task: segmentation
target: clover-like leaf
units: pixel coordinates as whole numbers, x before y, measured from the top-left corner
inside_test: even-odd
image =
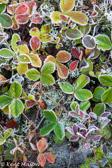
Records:
[[[23,4],[17,7],[15,12],[17,16],[18,15],[25,15],[28,11],[28,6],[25,4]]]
[[[41,70],[41,73],[44,74],[50,74],[54,72],[55,70],[55,64],[51,62],[47,62],[49,63],[45,63]]]
[[[65,79],[68,77],[69,71],[67,67],[60,63],[57,63],[57,69],[59,77]]]
[[[45,63],[50,62],[54,62],[55,64],[56,60],[53,56],[49,56],[45,59]]]
[[[26,76],[31,80],[35,81],[39,79],[40,77],[40,73],[35,69],[33,68],[31,69],[26,72]]]
[[[75,90],[77,90],[81,89],[90,82],[90,81],[89,77],[85,75],[81,75],[76,81],[74,87]]]
[[[22,55],[18,55],[18,56],[17,58],[19,62],[24,63],[30,63],[31,62],[28,56],[29,55],[24,55],[26,54]]]
[[[35,36],[40,37],[40,32],[38,28],[37,27],[33,27],[30,31],[31,32],[29,32],[31,36]]]
[[[74,111],[76,111],[76,107],[78,104],[76,101],[72,103],[71,104],[71,109]]]
[[[68,94],[73,94],[74,93],[74,89],[72,85],[71,84],[66,82],[63,86],[59,81],[60,89],[61,87],[62,91]]]
[[[20,75],[25,74],[28,70],[28,66],[25,62],[25,64],[21,63],[19,63],[17,67],[17,70]]]
[[[72,20],[73,21],[81,25],[86,25],[88,22],[88,18],[84,13],[77,11],[70,11],[66,13],[67,17],[68,15]]]
[[[48,146],[47,141],[45,138],[41,138],[37,144],[37,147],[40,153],[44,152]]]
[[[98,49],[104,50],[103,51],[112,49],[112,44],[108,36],[104,35],[100,35],[102,34],[98,35],[95,37]]]
[[[45,158],[49,161],[47,162],[54,163],[55,161],[55,156],[51,153],[44,153]]]
[[[41,67],[42,64],[41,60],[37,54],[30,53],[29,55],[28,55],[31,61],[31,64],[35,67]]]
[[[96,87],[93,93],[93,100],[97,102],[101,101],[101,97],[105,90],[103,89],[105,88],[100,87]]]
[[[79,105],[80,110],[84,111],[88,109],[90,106],[90,102],[88,101],[83,101],[82,103],[81,101],[80,107]]]
[[[11,51],[11,50],[4,48],[5,49],[1,49],[0,52],[0,57],[5,58],[12,58],[14,56],[14,52]]]
[[[17,118],[22,112],[24,108],[24,106],[22,102],[21,101],[21,100],[16,99],[12,101],[9,107],[10,111],[13,116]]]
[[[45,118],[49,121],[55,123],[57,122],[57,117],[55,113],[53,112],[55,111],[51,111],[45,110],[44,113]]]
[[[25,44],[23,45],[18,45],[17,47],[18,51],[17,52],[21,54],[29,54],[29,50],[27,45]]]
[[[91,35],[87,35],[83,37],[82,42],[83,46],[88,49],[94,49],[96,45],[94,37],[90,36]]]
[[[34,49],[35,51],[40,48],[41,43],[40,42],[39,38],[37,36],[33,36],[30,40],[30,45],[33,51]]]
[[[107,103],[112,103],[112,88],[110,88],[103,93],[101,98],[102,102]]]
[[[76,90],[75,95],[76,98],[81,101],[88,100],[92,98],[92,94],[89,90],[83,89],[78,89],[80,90]]]
[[[65,132],[64,127],[62,123],[57,123],[54,128],[54,131],[56,135],[58,138],[59,139],[63,140],[62,139],[64,138],[65,134]]]
[[[93,110],[96,115],[97,113],[97,116],[99,116],[104,113],[105,109],[105,107],[106,107],[104,103],[100,103],[96,104],[96,105]]]
[[[74,40],[79,39],[82,37],[82,33],[80,32],[81,31],[76,28],[72,29],[71,28],[67,30],[66,33],[67,38],[72,39]]]
[[[42,136],[47,135],[54,129],[55,123],[49,123],[49,124],[41,128],[40,133]]]
[[[40,153],[37,158],[38,161],[42,168],[43,167],[44,167],[46,162],[46,158],[45,158],[44,154],[42,154]]]
[[[5,28],[10,28],[12,25],[12,21],[9,15],[7,14],[0,14],[0,21],[1,25]]]
[[[20,24],[25,24],[29,21],[29,17],[26,13],[25,15],[16,15],[15,20],[16,18],[16,21]]]
[[[52,23],[58,23],[62,21],[60,18],[60,14],[61,14],[63,13],[59,12],[55,11],[57,12],[53,11],[50,16],[52,21]]]
[[[2,109],[6,107],[6,106],[10,104],[13,99],[12,97],[4,95],[0,96],[0,109]]]
[[[74,0],[61,0],[60,4],[61,8],[61,10],[64,14],[65,13],[72,10],[74,8],[75,2]]]
[[[21,97],[20,96],[22,93],[22,87],[20,83],[18,82],[14,82],[11,84],[10,91],[11,95],[15,98]]]
[[[53,76],[48,74],[42,74],[42,76],[40,78],[41,83],[47,85],[51,85],[55,83],[55,80]]]
[[[59,51],[56,58],[56,61],[63,63],[65,63],[69,61],[71,57],[71,54],[69,52],[62,50],[63,51]]]
[[[108,86],[112,86],[112,76],[110,75],[101,75],[100,77],[99,75],[99,80],[102,85]]]

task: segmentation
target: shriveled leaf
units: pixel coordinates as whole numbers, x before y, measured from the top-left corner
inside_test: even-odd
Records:
[[[61,83],[59,83],[60,87],[62,90],[64,92],[68,94],[73,94],[74,93],[74,89],[72,85],[71,84],[66,82],[63,86]]]
[[[45,158],[49,161],[47,162],[54,163],[55,161],[55,156],[51,153],[44,153]]]
[[[15,129],[13,128],[17,129],[18,127],[18,123],[16,121],[12,120],[11,120],[7,122],[6,127],[6,128],[10,128]]]
[[[18,55],[17,60],[18,58],[18,62],[19,61],[22,63],[30,63],[31,62],[28,56],[29,55],[24,55],[26,54],[22,55]]]
[[[59,139],[63,140],[62,139],[64,138],[65,134],[65,132],[64,127],[62,123],[57,123],[54,128],[54,131],[56,135],[58,138]]]
[[[40,78],[41,83],[47,85],[51,85],[55,83],[55,80],[53,76],[48,74],[42,74],[42,76]]]
[[[21,96],[22,92],[22,87],[20,83],[18,82],[14,82],[11,84],[10,91],[11,95],[15,98],[17,98]]]
[[[60,6],[61,4],[61,10],[64,14],[65,13],[72,10],[74,8],[75,2],[74,0],[61,0],[60,4],[61,2]]]
[[[65,14],[70,17],[73,21],[81,25],[86,25],[88,22],[88,18],[84,13],[77,11],[70,11]]]
[[[13,98],[5,95],[1,95],[3,96],[0,96],[0,107],[1,109],[5,108],[8,104],[10,104],[13,99]]]
[[[112,88],[110,88],[103,93],[101,98],[102,102],[107,103],[112,103]]]
[[[41,138],[37,144],[37,147],[40,153],[44,152],[48,146],[47,141],[45,138]]]
[[[26,106],[26,107],[30,108],[37,104],[37,101],[33,100],[28,100],[25,102]]]
[[[29,57],[33,66],[36,67],[41,67],[42,63],[38,55],[36,54],[31,53],[30,55],[29,53]]]
[[[55,64],[51,62],[47,62],[49,63],[44,64],[41,70],[41,73],[44,74],[50,74],[54,72],[55,68]]]
[[[55,111],[51,111],[45,110],[44,113],[45,118],[49,121],[55,123],[57,122],[57,117],[55,113],[53,112]]]
[[[92,97],[92,93],[88,90],[84,89],[80,89],[76,91],[75,96],[78,100],[82,101],[91,99]]]
[[[51,123],[47,125],[42,128],[41,127],[40,134],[40,135],[45,136],[43,135],[47,135],[54,129],[55,123]]]
[[[52,21],[52,23],[58,23],[62,21],[60,18],[60,14],[63,14],[60,12],[56,12],[58,11],[54,12],[56,11],[52,12],[50,16]]]
[[[1,25],[5,28],[10,28],[12,25],[12,21],[9,15],[5,14],[0,14],[0,21]]]
[[[112,44],[108,36],[104,35],[100,35],[102,34],[98,35],[95,37],[98,49],[104,50],[103,51],[112,49]]]
[[[70,39],[77,40],[75,39],[80,39],[82,37],[82,33],[76,28],[72,29],[71,28],[66,31],[66,36]]]
[[[40,42],[39,38],[37,36],[33,36],[30,41],[30,45],[33,51],[34,49],[35,51],[40,48],[41,43]]]
[[[57,63],[57,68],[58,74],[60,78],[65,79],[68,77],[69,71],[67,67],[60,63]]]
[[[82,89],[85,85],[89,83],[90,81],[89,77],[85,75],[81,75],[76,81],[74,87],[75,91],[76,90]]]
[[[5,58],[12,58],[14,56],[14,52],[11,51],[11,50],[4,48],[5,49],[1,49],[0,52],[0,57]]]
[[[17,44],[16,43],[21,40],[19,35],[15,33],[14,35],[13,33],[11,44],[12,48],[16,53],[18,49],[17,48]]]
[[[42,168],[43,167],[44,167],[46,162],[46,158],[45,158],[44,154],[39,154],[37,158],[38,161]]]
[[[26,73],[28,69],[28,65],[26,64],[21,63],[17,66],[17,70],[20,75],[25,74]]]
[[[82,42],[83,46],[87,49],[94,49],[96,45],[94,37],[90,36],[91,35],[87,35],[83,37]]]
[[[31,80],[35,81],[39,79],[40,77],[40,73],[35,69],[33,68],[31,69],[26,72],[26,76]]]
[[[71,57],[71,54],[69,52],[62,50],[64,51],[59,51],[56,58],[56,61],[63,63],[65,63],[69,61]]]
[[[12,101],[9,107],[10,111],[13,116],[17,118],[22,112],[24,108],[24,106],[22,102],[20,101],[22,100],[16,99]]]
[[[110,75],[101,75],[100,77],[99,75],[99,80],[102,85],[108,86],[112,86],[112,76]]]
[[[103,103],[98,103],[94,108],[93,110],[96,115],[97,113],[97,116],[100,116],[103,112],[104,114],[105,108],[105,104]]]
[[[70,65],[70,71],[74,71],[77,67],[79,63],[79,61],[73,61]]]

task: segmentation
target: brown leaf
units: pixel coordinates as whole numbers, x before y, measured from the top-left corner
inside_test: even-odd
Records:
[[[13,128],[11,129],[16,128],[17,130],[18,126],[18,123],[16,121],[12,120],[11,119],[8,123],[7,121],[6,128]]]
[[[44,101],[40,101],[42,102],[39,102],[40,106],[43,110],[46,110],[47,109],[46,104]]]

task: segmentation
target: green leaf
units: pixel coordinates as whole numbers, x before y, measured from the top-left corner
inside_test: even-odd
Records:
[[[74,96],[79,100],[81,101],[88,100],[92,98],[92,94],[89,90],[83,89],[78,90],[76,91]]]
[[[26,54],[22,55],[18,55],[17,60],[18,58],[18,62],[19,61],[22,63],[30,63],[31,62],[28,56],[29,55],[24,55]]]
[[[41,127],[40,134],[40,135],[45,136],[43,135],[47,135],[54,129],[55,123],[51,123],[47,125],[42,128]]]
[[[2,135],[0,135],[0,145],[3,145],[6,141]]]
[[[58,23],[62,21],[60,18],[60,14],[63,14],[60,12],[54,12],[56,11],[52,12],[50,16],[52,21],[52,23]]]
[[[82,103],[81,101],[80,107],[79,105],[80,110],[84,111],[88,109],[90,106],[90,102],[88,101],[83,101]]]
[[[97,116],[99,116],[103,113],[105,112],[105,104],[103,103],[98,103],[94,108],[93,110],[95,114],[96,112]]]
[[[40,73],[35,69],[33,68],[31,69],[26,72],[26,76],[31,80],[35,81],[39,79],[40,77]]]
[[[4,28],[10,28],[12,25],[12,21],[9,15],[5,14],[0,14],[0,22]]]
[[[47,120],[51,122],[56,123],[57,121],[57,117],[54,111],[52,111],[44,110],[44,115]]]
[[[11,129],[7,129],[4,134],[4,138],[7,139],[11,134],[13,130],[10,128]]]
[[[11,84],[10,91],[11,95],[15,98],[17,98],[21,96],[22,92],[22,87],[20,83],[18,82],[14,82]]]
[[[29,31],[31,32],[29,32],[31,36],[38,36],[36,37],[40,38],[40,32],[38,28],[34,27]]]
[[[112,76],[110,75],[101,75],[100,77],[99,75],[99,80],[102,85],[108,86],[112,86]]]
[[[100,35],[102,34],[98,35],[94,38],[96,38],[96,41],[98,49],[102,49],[103,51],[112,49],[112,44],[109,38],[107,37],[109,36],[104,35]]]
[[[61,0],[61,10],[64,14],[65,13],[72,10],[73,9],[75,5],[75,1],[73,0]]]
[[[40,41],[44,43],[46,43],[52,40],[52,36],[51,36],[47,34],[42,34],[40,37]]]
[[[101,98],[102,102],[107,103],[112,103],[112,88],[110,88],[103,93]]]
[[[7,58],[12,58],[14,56],[14,52],[10,51],[12,50],[6,49],[1,49],[0,52],[0,57]]]
[[[70,11],[65,14],[70,17],[72,20],[73,21],[77,23],[78,24],[82,25],[86,25],[88,22],[88,18],[84,13],[77,11]]]
[[[54,72],[55,68],[55,64],[51,62],[47,62],[49,63],[45,63],[42,68],[41,73],[44,74],[50,74]]]
[[[10,104],[13,99],[13,98],[5,95],[1,95],[3,96],[0,96],[0,107],[1,109],[5,108],[8,104]]]
[[[75,39],[73,40],[80,39],[82,37],[82,33],[76,28],[72,29],[71,28],[66,31],[66,36],[70,39]]]
[[[58,144],[62,143],[65,139],[65,137],[61,140],[57,138],[56,134],[54,137],[54,142]]]
[[[6,5],[4,4],[0,4],[0,13],[4,12],[6,8]]]
[[[90,82],[90,81],[89,77],[85,75],[81,75],[76,81],[74,87],[75,90],[78,90],[83,88],[86,84]]]
[[[63,86],[59,81],[60,89],[61,87],[62,91],[68,94],[73,94],[74,93],[74,89],[72,85],[71,84],[66,82]]]
[[[13,33],[11,44],[12,48],[16,53],[18,49],[16,44],[19,40],[20,42],[21,40],[19,35],[15,33],[14,35]]]
[[[15,99],[17,100],[13,100],[10,105],[9,108],[11,113],[14,117],[18,117],[22,112],[24,108],[24,106],[22,102],[20,101],[22,100]]]
[[[41,83],[47,85],[51,85],[55,83],[54,77],[52,75],[46,74],[42,74],[42,76],[40,78]]]
[[[47,25],[43,25],[41,28],[41,34],[47,34],[51,32],[51,28]]]
[[[102,132],[99,134],[103,136],[101,137],[104,137],[105,140],[108,140],[111,136],[111,131],[109,125],[108,125],[104,127]]]
[[[76,111],[76,107],[78,104],[76,101],[72,103],[71,104],[71,109],[74,111]]]
[[[89,67],[84,68],[86,67],[82,68],[81,69],[81,73],[86,75],[90,74],[88,73],[93,70],[93,64],[91,60],[86,60],[86,61],[89,65]]]
[[[19,63],[17,67],[17,70],[20,75],[25,74],[28,70],[28,66],[25,62],[25,64],[21,63]]]
[[[65,132],[64,127],[62,123],[57,123],[54,128],[54,131],[57,137],[57,138],[62,140],[64,138],[65,134]]]
[[[100,87],[96,87],[93,93],[93,100],[94,102],[94,98],[97,102],[100,101],[101,101],[101,97],[105,90],[103,89],[105,88]]]

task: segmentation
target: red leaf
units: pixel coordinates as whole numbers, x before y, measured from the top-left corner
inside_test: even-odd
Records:
[[[46,164],[46,159],[44,155],[45,154],[39,154],[37,158],[38,161],[42,168],[43,166],[44,168],[45,162]]]
[[[32,107],[37,104],[37,101],[33,100],[28,100],[26,101],[26,105],[29,109],[29,107]]]
[[[41,24],[43,20],[40,16],[33,15],[31,19],[30,19],[32,23],[39,24]]]
[[[18,126],[18,125],[16,121],[12,120],[11,119],[8,123],[7,121],[6,128],[13,128],[11,129],[16,128],[17,130]]]
[[[69,61],[71,57],[71,54],[69,52],[65,51],[59,51],[57,55],[57,58],[56,59],[58,62],[65,63]]]
[[[55,156],[51,153],[44,153],[45,158],[51,163],[54,163],[55,161]]]
[[[14,14],[18,5],[14,5],[16,4],[12,5],[9,5],[7,8],[7,12],[12,15],[13,14]]]
[[[77,68],[79,61],[73,61],[70,65],[70,71],[73,71]]]
[[[27,13],[28,11],[28,6],[24,4],[21,5],[17,7],[15,13],[16,11],[16,15],[23,15]]]
[[[28,3],[27,1],[28,8],[29,6],[29,11],[28,12],[30,16],[32,13],[34,8],[36,8],[36,3],[33,1],[29,1]]]
[[[60,19],[63,21],[67,22],[68,20],[68,19],[65,15],[61,14],[60,15]]]
[[[37,143],[37,147],[40,153],[41,153],[45,151],[48,145],[46,139],[45,138],[41,138],[39,142]]]
[[[29,17],[26,13],[26,15],[16,15],[16,19],[19,24],[25,24],[29,21]]]
[[[37,36],[33,36],[30,41],[30,45],[32,49],[32,50],[36,50],[39,49],[41,44],[39,38]]]
[[[72,48],[72,52],[71,50],[73,56],[78,59],[79,59],[80,53],[80,51],[78,49],[74,48]]]

